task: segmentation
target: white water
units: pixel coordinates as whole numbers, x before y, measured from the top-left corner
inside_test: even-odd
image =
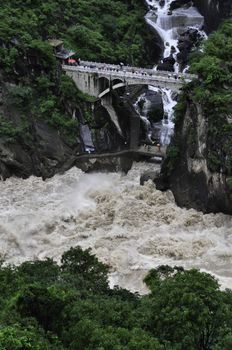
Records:
[[[174,0],[165,0],[163,7],[159,0],[146,0],[149,7],[154,8],[147,13],[146,19],[147,23],[155,29],[163,41],[164,45],[163,59],[172,55],[176,61],[174,68],[175,72],[178,74],[180,68],[177,59],[177,54],[179,53],[178,44],[178,38],[180,34],[190,28],[198,29],[201,36],[206,38],[206,34],[201,29],[204,23],[204,19],[195,7],[189,6],[191,7],[186,6],[175,10],[171,12],[169,11],[170,5]],[[164,145],[169,145],[174,125],[172,121],[173,117],[173,109],[176,104],[176,102],[172,95],[172,91],[165,89],[158,89],[149,85],[149,90],[162,91],[164,112],[168,117],[168,121],[163,120],[160,130],[160,143]],[[188,69],[186,68],[184,72]]]
[[[142,279],[150,268],[163,264],[190,266],[198,267],[216,274],[223,286],[232,287],[232,273],[231,269],[232,257],[232,218],[221,214],[215,214],[204,215],[198,211],[181,209],[175,205],[171,192],[163,193],[156,190],[153,184],[139,186],[139,179],[140,173],[149,168],[155,169],[153,164],[136,163],[133,169],[125,177],[118,173],[100,174],[85,174],[74,167],[63,175],[57,175],[43,182],[40,178],[32,177],[26,180],[12,178],[0,183],[1,196],[0,201],[0,255],[9,263],[18,263],[29,259],[51,257],[58,259],[65,250],[72,246],[80,245],[84,248],[91,247],[99,258],[112,266],[110,281],[132,290],[145,291]]]

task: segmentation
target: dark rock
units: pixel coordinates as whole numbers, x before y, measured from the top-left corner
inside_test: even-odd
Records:
[[[147,171],[143,173],[140,177],[140,185],[144,185],[144,183],[150,180],[152,180],[154,182],[158,175],[158,172],[152,171]]]
[[[181,68],[184,68],[187,64],[188,62],[188,58],[189,54],[193,48],[199,46],[203,38],[202,37],[199,33],[199,30],[190,28],[180,34],[178,42],[178,48],[180,52],[177,55],[177,59],[181,66]]]
[[[25,178],[29,176],[33,173],[33,165],[32,161],[30,157],[24,150],[21,145],[15,143],[15,145],[4,138],[0,138],[0,174],[3,179],[5,179],[9,177],[13,174],[19,177]]]
[[[173,56],[174,55],[170,55],[170,56],[163,59],[162,62],[157,65],[157,70],[170,71],[174,72],[174,68],[175,60]]]
[[[230,17],[232,13],[232,4],[231,0],[210,0],[212,1],[204,0],[193,0],[194,3],[204,17],[205,19],[205,28],[208,33],[217,28],[221,20],[221,19]]]
[[[170,5],[170,11],[172,11],[181,7],[186,6],[190,6],[192,5],[192,1],[188,0],[177,0],[173,1]]]
[[[207,131],[210,126],[209,121],[202,111],[201,106],[195,104],[189,100],[183,121],[178,123],[175,128],[175,137],[169,147],[170,151],[170,156],[166,158],[162,166],[161,175],[155,182],[158,189],[163,190],[171,189],[178,205],[182,207],[193,208],[206,212],[222,212],[228,214],[232,214],[232,193],[227,184],[227,177],[231,170],[226,168],[228,156],[232,150],[232,143],[230,138],[222,140],[214,137],[210,138]],[[173,150],[178,146],[179,157],[173,157]],[[226,141],[228,154],[223,151],[223,146]],[[216,162],[212,156],[219,156]],[[226,123],[226,119],[222,122]]]
[[[147,117],[149,118],[150,122],[157,122],[163,119],[164,113],[163,105],[162,94],[151,90],[148,90],[148,94],[146,94],[146,97],[150,104],[147,110]]]

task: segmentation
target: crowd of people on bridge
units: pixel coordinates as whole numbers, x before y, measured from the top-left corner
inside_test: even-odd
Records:
[[[158,75],[163,76],[164,72],[160,72],[153,69],[142,69],[142,68],[126,66],[121,61],[118,65],[104,64],[95,62],[91,62],[81,61],[80,58],[76,59],[72,58],[67,59],[67,64],[73,66],[80,66],[86,69],[93,69],[112,72],[116,72],[131,73],[136,75],[149,76]],[[183,79],[183,75],[172,72],[165,72],[167,76],[170,80],[170,78],[174,78],[175,80],[179,79]]]

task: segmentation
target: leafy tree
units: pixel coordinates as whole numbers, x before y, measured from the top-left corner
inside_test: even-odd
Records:
[[[63,277],[67,280],[69,280],[71,284],[76,285],[82,288],[84,287],[88,289],[99,291],[108,289],[108,279],[107,275],[109,270],[108,266],[98,261],[96,257],[90,253],[90,249],[83,250],[79,247],[75,247],[77,248],[72,248],[67,252],[62,255],[61,262],[61,269],[63,273]]]
[[[156,269],[151,270],[145,279],[146,283],[152,292],[152,311],[150,316],[148,328],[152,331],[154,335],[163,340],[168,340],[177,346],[178,349],[190,349],[207,350],[212,349],[213,345],[217,343],[221,327],[226,327],[231,317],[225,311],[226,306],[223,302],[223,292],[220,291],[218,283],[215,278],[206,273],[202,273],[194,269],[186,271],[179,267],[172,268],[167,266],[162,266]],[[231,304],[232,299],[230,295],[229,303]]]

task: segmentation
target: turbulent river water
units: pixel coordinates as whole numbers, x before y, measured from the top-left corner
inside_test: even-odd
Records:
[[[111,265],[110,282],[128,288],[133,291],[146,292],[142,280],[148,270],[161,264],[180,265],[187,267],[197,267],[215,274],[219,279],[223,286],[232,287],[232,273],[231,269],[232,257],[232,217],[221,214],[212,214],[204,215],[199,211],[182,209],[176,206],[171,192],[163,193],[155,189],[153,183],[148,183],[144,186],[139,186],[139,177],[142,171],[155,168],[153,164],[145,163],[135,163],[133,168],[126,176],[119,173],[110,173],[84,174],[78,168],[73,168],[64,174],[55,176],[45,181],[39,178],[31,177],[26,180],[12,178],[0,183],[1,196],[0,201],[0,249],[1,257],[9,263],[18,263],[30,259],[52,257],[58,260],[62,253],[70,247],[78,245],[84,248],[91,247],[94,253],[103,261]]]

